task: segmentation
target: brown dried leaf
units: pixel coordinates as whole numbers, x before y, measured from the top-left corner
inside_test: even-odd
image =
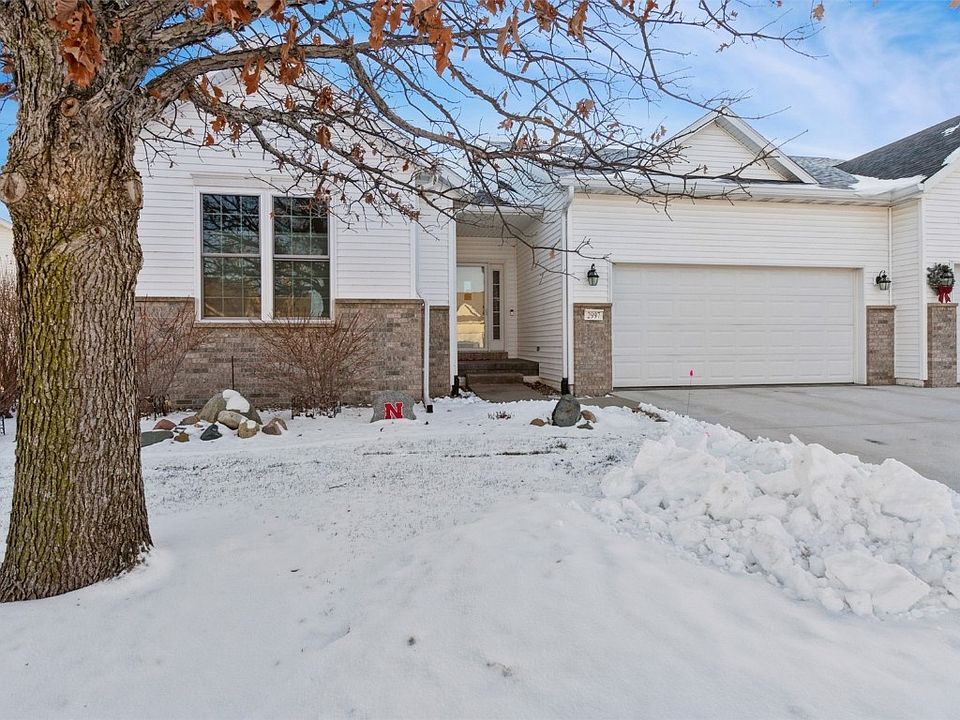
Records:
[[[589,4],[589,0],[582,0],[571,17],[568,22],[568,34],[579,42],[583,43],[585,39],[584,34],[584,28]]]
[[[252,58],[246,62],[241,71],[241,81],[243,82],[246,94],[251,95],[257,92],[259,88],[263,69],[265,65],[265,60],[261,57]]]
[[[103,59],[101,43],[96,30],[96,19],[90,3],[73,0],[58,0],[56,7],[56,14],[48,20],[55,29],[65,34],[60,46],[61,54],[67,65],[67,76],[73,83],[82,88],[87,87],[91,84]]]
[[[814,6],[811,11],[811,15],[812,19],[818,22],[822,21],[825,13],[825,8],[822,2],[821,2]]]

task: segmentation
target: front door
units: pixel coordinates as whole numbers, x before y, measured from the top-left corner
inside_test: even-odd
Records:
[[[502,314],[503,282],[503,266],[483,264],[457,265],[457,344],[459,350],[487,350],[498,351],[504,348]]]

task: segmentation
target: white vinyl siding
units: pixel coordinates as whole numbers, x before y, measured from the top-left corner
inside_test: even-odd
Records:
[[[425,207],[421,210],[419,233],[419,282],[422,294],[425,300],[434,306],[448,306],[450,302],[450,228],[451,220],[443,213],[433,208]]]
[[[935,184],[925,193],[923,202],[924,214],[924,268],[940,262],[950,265],[960,262],[960,161],[942,178],[937,178]],[[930,296],[931,300],[937,299],[932,290]]]
[[[517,297],[517,241],[490,237],[459,237],[457,243],[457,264],[488,264],[501,265],[504,273],[502,283],[503,293],[501,309],[502,313],[504,348],[510,357],[517,357],[518,350]]]
[[[924,355],[925,309],[924,303],[925,271],[922,261],[920,235],[921,230],[919,201],[909,201],[891,208],[891,268],[890,272],[892,301],[895,306],[895,378],[918,382],[925,379]]]
[[[570,256],[574,303],[612,302],[609,263],[651,263],[794,267],[838,267],[863,270],[865,305],[889,305],[888,295],[874,286],[873,277],[888,265],[887,209],[882,207],[847,206],[773,202],[731,202],[716,200],[671,200],[666,210],[622,196],[578,194],[574,201],[569,241],[573,247],[585,240],[590,240],[589,254],[608,257],[608,262]],[[584,279],[592,261],[596,263],[601,277],[596,287],[589,287]],[[702,289],[702,299],[709,300],[710,288]]]
[[[518,291],[517,295],[518,357],[538,362],[541,380],[558,387],[563,376],[563,251],[563,218],[566,202],[566,193],[558,193],[547,200],[543,218],[530,232],[530,243],[539,249],[534,250],[524,245],[517,246]]]
[[[856,271],[840,269],[776,268],[657,265],[614,265],[613,368],[614,386],[670,386],[690,383],[691,370],[697,385],[820,383],[848,383],[854,381],[856,356]]]
[[[167,296],[188,297],[197,295],[198,222],[197,191],[245,193],[272,190],[274,194],[309,195],[314,187],[296,187],[291,177],[277,170],[273,159],[249,145],[238,147],[188,147],[172,142],[165,146],[165,154],[158,156],[141,147],[136,165],[142,174],[144,199],[139,226],[139,236],[144,255],[144,264],[138,279],[137,294],[143,296]],[[412,240],[410,221],[396,213],[381,219],[372,208],[366,214],[357,217],[332,202],[332,233],[336,239],[334,265],[336,276],[331,282],[338,298],[401,299],[415,297]],[[201,121],[181,119],[180,128],[192,128],[194,142],[202,139],[207,130]],[[363,210],[363,203],[355,203],[349,210]]]
[[[746,179],[776,180],[783,181],[785,177],[767,166],[765,162],[757,159],[757,153],[752,152],[735,138],[712,121],[690,135],[678,140],[679,144],[682,148],[682,159],[669,167],[670,172],[679,174],[690,173],[700,176],[723,176],[741,169],[739,176]]]

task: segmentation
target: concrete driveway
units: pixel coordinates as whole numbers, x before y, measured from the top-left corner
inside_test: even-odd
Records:
[[[813,387],[760,387],[690,390],[682,389],[616,391],[617,395],[730,427],[752,438],[761,437],[787,441],[792,434],[805,442],[819,443],[834,451],[854,454],[866,461],[878,463],[892,457],[910,466],[926,477],[938,480],[960,491],[960,388],[936,388],[841,386],[817,386]]]

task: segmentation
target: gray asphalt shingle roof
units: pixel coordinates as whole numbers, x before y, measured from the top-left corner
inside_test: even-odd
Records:
[[[942,168],[946,158],[960,147],[960,115],[909,136],[839,164],[837,168],[848,173],[882,179],[894,179],[918,176],[930,177]]]
[[[799,156],[791,156],[791,159],[799,165],[814,178],[821,187],[849,189],[858,181],[855,177],[837,167],[844,160],[821,157]]]

